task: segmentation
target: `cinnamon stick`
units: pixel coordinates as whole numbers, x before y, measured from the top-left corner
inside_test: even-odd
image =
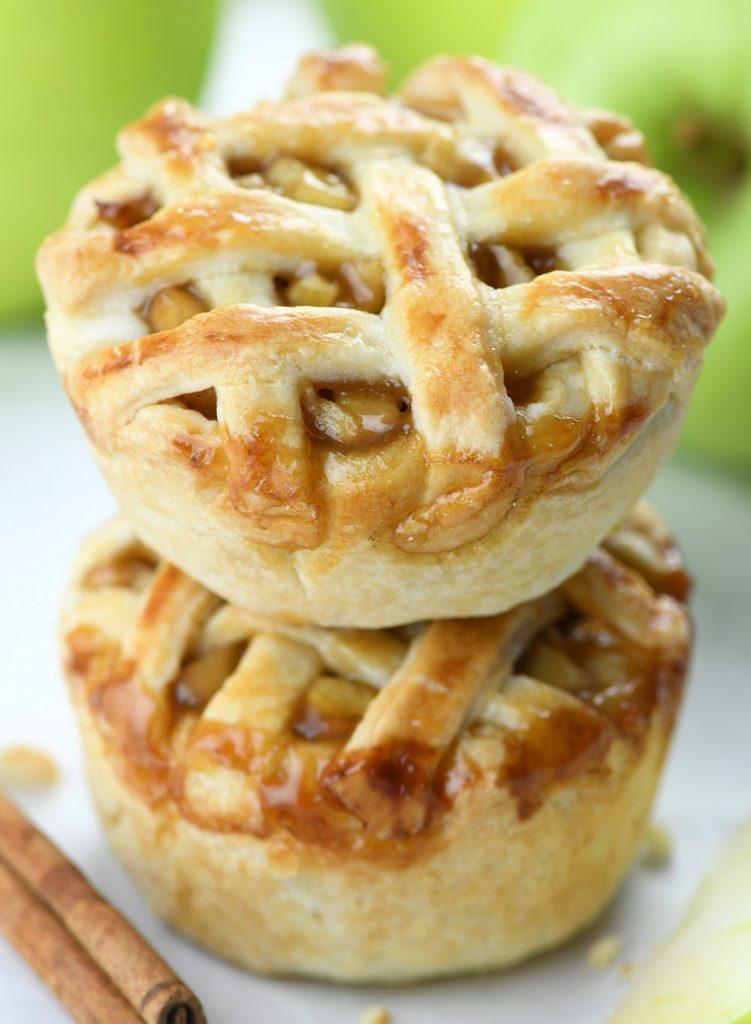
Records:
[[[102,1024],[107,1021],[122,1024],[143,1024],[142,1019],[76,941],[55,915],[40,902],[24,883],[13,871],[0,860],[0,927],[14,946],[52,990],[76,1021],[82,1024]]]
[[[122,1017],[123,1021],[142,1020],[149,1024],[205,1024],[205,1015],[198,999],[130,923],[93,889],[83,876],[46,837],[31,824],[0,790],[0,858],[5,888],[15,890],[14,907],[24,903],[12,877],[8,880],[7,867],[23,883],[29,898],[43,901],[45,905],[29,915],[29,924],[6,922],[5,908],[0,901],[0,928],[4,928],[13,942],[56,992],[62,987],[67,992],[67,982],[59,976],[70,971],[65,959],[44,959],[48,933],[56,936],[55,942],[63,940],[58,930],[46,931],[48,920],[56,917],[63,932],[67,932],[84,957],[88,956],[140,1016]],[[81,1019],[95,1021],[120,1021],[121,1017],[101,1016]]]

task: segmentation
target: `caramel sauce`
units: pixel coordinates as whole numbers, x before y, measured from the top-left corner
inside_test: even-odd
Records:
[[[165,718],[157,704],[133,672],[121,679],[117,679],[92,691],[89,698],[92,709],[127,763],[129,779],[153,802],[166,797],[169,793],[171,762],[167,740],[172,723],[170,715]]]
[[[594,422],[594,433],[598,444],[601,449],[612,447],[615,443],[622,443],[635,434],[650,416],[651,410],[646,404],[639,402],[633,402],[617,410],[596,410]]]
[[[595,770],[604,763],[610,743],[617,736],[638,748],[642,744],[658,710],[663,711],[665,728],[672,729],[682,693],[687,667],[688,652],[675,655],[655,655],[629,644],[616,632],[590,620],[573,619],[570,623],[550,627],[545,636],[546,642],[557,646],[584,672],[585,684],[567,691],[580,701],[580,705],[549,710],[535,708],[532,723],[522,732],[505,732],[507,751],[498,779],[499,785],[509,785],[516,800],[520,819],[524,820],[540,808],[552,786],[580,773]],[[557,679],[542,680],[556,686]],[[526,658],[522,658],[520,669],[524,671]]]
[[[410,399],[406,390],[391,382],[382,381],[377,384],[352,381],[345,382],[320,383],[305,390],[302,398],[304,419],[309,435],[316,441],[345,450],[368,448],[396,434],[407,434],[412,428]]]
[[[289,771],[296,758],[294,748],[290,748],[286,774],[279,776],[278,781],[270,779],[260,783],[258,790],[264,817],[264,835],[269,835],[278,830],[284,830],[302,842],[325,848],[372,855],[378,849],[375,839],[365,831],[355,818],[338,806],[329,793],[318,784],[313,761],[301,773]],[[398,857],[400,851],[393,851]]]
[[[681,698],[689,652],[673,654],[653,652],[629,643],[614,630],[591,619],[574,618],[570,623],[551,627],[545,635],[545,641],[560,650],[583,672],[586,683],[569,691],[583,703],[592,707],[608,720],[620,736],[637,743],[642,740],[658,708],[662,708],[669,724],[673,721]],[[556,686],[557,679],[544,680]],[[525,661],[523,657],[520,668],[524,671]]]
[[[518,408],[517,413],[522,429],[522,434],[528,459],[534,462],[536,471],[541,472],[552,465],[557,468],[581,452],[591,434],[591,427],[577,418],[551,414],[531,421],[527,419],[524,408]]]
[[[347,810],[367,824],[368,830],[380,838],[392,840],[407,837],[423,831],[431,814],[437,807],[436,793],[443,775],[435,770],[441,753],[424,743],[409,739],[400,739],[361,750],[342,751],[329,761],[320,777],[322,785],[334,795]]]
[[[134,663],[124,657],[119,645],[109,640],[99,631],[91,627],[80,627],[66,636],[66,667],[75,683],[81,687],[81,696],[87,701],[105,736],[117,750],[123,774],[151,803],[167,795],[170,772],[170,761],[167,741],[173,718],[161,712],[153,698],[139,682]]]
[[[455,748],[436,767],[434,750],[410,741],[366,751],[335,755],[357,725],[355,719],[324,716],[309,707],[292,722],[290,734],[271,741],[261,732],[200,719],[189,741],[185,757],[176,762],[167,748],[168,721],[133,676],[117,679],[90,694],[91,706],[122,756],[126,779],[152,802],[172,795],[185,815],[204,827],[251,831],[264,837],[281,828],[303,841],[335,847],[371,849],[379,837],[364,833],[356,822],[359,806],[338,785],[359,771],[366,775],[370,799],[381,804],[380,818],[389,823],[389,839],[404,838],[436,822],[450,810],[457,795],[483,778],[466,756],[459,761]],[[663,703],[672,719],[680,694],[684,665],[663,665],[601,689],[594,685],[575,694],[583,703],[578,707],[535,710],[524,731],[503,730],[505,753],[498,770],[497,785],[509,787],[523,821],[540,808],[555,785],[602,765],[614,736],[619,735],[633,743],[643,739],[658,703]],[[191,763],[206,766],[209,761],[248,775],[262,810],[262,826],[206,818],[184,801],[181,782]],[[417,827],[398,823],[414,814],[420,815]],[[368,805],[368,821],[379,820],[379,812]],[[187,711],[176,701],[173,711],[178,717]]]
[[[527,408],[535,403],[536,397],[537,380],[535,376],[523,377],[509,373],[506,378],[505,385],[509,396],[515,407],[518,432],[518,443],[528,485],[535,478],[544,477],[548,472],[560,470],[562,466],[585,452],[593,437],[592,420],[550,413],[543,416],[530,416]]]
[[[519,819],[525,820],[541,807],[551,786],[595,767],[603,762],[612,738],[613,732],[606,719],[596,713],[594,709],[584,706],[551,709],[533,708],[533,721],[523,732],[504,730],[506,752],[498,777],[498,785],[508,785],[516,801]]]
[[[289,736],[271,737],[262,731],[203,720],[196,729],[188,745],[186,767],[175,773],[172,789],[182,813],[201,826],[222,830],[245,831],[263,838],[283,829],[302,841],[331,848],[363,849],[372,843],[352,816],[344,812],[333,797],[319,783],[320,773],[333,750],[330,745],[310,743],[289,743]],[[204,811],[192,807],[182,792],[182,777],[191,765],[206,767],[212,763],[249,775],[263,815],[260,822],[230,822],[205,816]]]
[[[673,723],[682,694],[688,659],[688,652],[657,654],[627,643],[613,630],[589,620],[582,620],[564,638],[563,645],[568,655],[590,672],[594,680],[601,679],[600,684],[578,692],[577,696],[588,702],[611,721],[620,735],[639,742],[643,738],[658,707],[663,708],[669,723]]]
[[[523,376],[508,373],[505,382],[507,392],[515,407],[521,460],[524,464],[528,485],[552,472],[573,469],[585,459],[624,444],[635,434],[650,415],[650,410],[644,403],[634,402],[616,410],[595,409],[583,417],[562,415],[552,412],[542,415],[531,415],[527,409],[537,401],[537,375]],[[675,584],[681,591],[681,579],[676,575]]]
[[[292,733],[308,741],[324,741],[341,747],[345,744],[354,730],[361,716],[324,714],[316,705],[306,701],[290,725]]]
[[[223,723],[217,723],[204,719],[199,725],[190,741],[189,752],[193,754],[206,754],[214,761],[224,767],[240,771],[247,771],[258,766],[257,762],[264,754],[262,742],[264,734],[252,732],[241,726],[233,726]],[[268,755],[271,747],[264,752]]]
[[[140,196],[125,200],[95,200],[99,219],[110,225],[119,231],[125,230],[150,218],[160,208],[154,197],[146,193]]]
[[[373,747],[364,752],[356,751],[342,753],[331,762],[323,776],[331,789],[356,773],[362,773],[368,780],[373,790],[393,804],[412,798],[422,799],[432,785],[436,751],[421,742],[405,739]]]

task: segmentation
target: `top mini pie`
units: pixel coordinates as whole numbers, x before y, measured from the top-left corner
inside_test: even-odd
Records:
[[[80,193],[66,227],[44,243],[39,258],[52,350],[103,471],[139,536],[162,555],[232,602],[270,614],[334,625],[381,626],[428,618],[496,613],[547,591],[572,572],[636,500],[672,447],[703,350],[723,313],[699,220],[671,180],[648,166],[642,138],[625,119],[599,111],[573,110],[536,78],[477,59],[436,58],[419,68],[393,99],[381,96],[386,73],[373,50],[355,46],[303,58],[282,102],[265,102],[234,118],[210,119],[180,100],[166,99],[119,136],[122,163]]]

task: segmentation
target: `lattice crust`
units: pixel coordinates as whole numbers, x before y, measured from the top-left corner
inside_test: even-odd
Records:
[[[280,827],[320,842],[338,838],[354,843],[414,835],[426,829],[467,788],[484,779],[510,787],[522,818],[534,813],[558,781],[600,767],[615,740],[638,744],[656,720],[669,729],[684,677],[691,638],[685,600],[688,585],[675,544],[649,509],[641,505],[590,558],[583,569],[553,593],[497,617],[443,621],[388,630],[341,630],[286,623],[224,603],[182,573],[151,555],[120,520],[93,535],[82,554],[62,625],[68,666],[76,694],[88,700],[126,778],[152,800],[175,799],[182,814],[206,828],[246,830],[263,836]]]
[[[522,495],[555,485],[572,472],[597,479],[669,399],[682,401],[722,312],[700,222],[668,177],[633,160],[646,159],[641,137],[626,120],[600,111],[576,112],[531,76],[477,59],[435,58],[416,71],[396,98],[383,99],[384,67],[366,46],[304,57],[283,102],[266,102],[239,116],[212,120],[178,99],[165,100],[120,135],[121,165],[82,191],[66,228],[44,245],[38,264],[48,300],[51,342],[73,401],[99,450],[144,459],[165,473],[165,486],[189,469],[203,501],[237,516],[245,537],[290,550],[318,548],[328,536],[327,498],[347,459],[358,467],[361,504],[382,508],[383,527],[404,552],[441,552],[484,536]],[[386,502],[378,489],[384,446],[401,445],[411,487]],[[354,511],[346,530],[358,529]]]

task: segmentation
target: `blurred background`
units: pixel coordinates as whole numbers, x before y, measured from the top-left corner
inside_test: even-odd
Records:
[[[2,106],[0,174],[7,196],[0,263],[0,328],[38,321],[42,301],[31,266],[40,238],[61,224],[76,188],[113,162],[115,132],[160,96],[171,93],[198,99],[212,112],[224,112],[276,93],[301,48],[356,39],[372,42],[384,52],[396,84],[416,63],[438,51],[476,53],[534,70],[576,103],[605,106],[629,114],[646,135],[656,165],[670,173],[693,200],[707,225],[720,285],[729,300],[729,314],[709,352],[685,430],[682,451],[736,472],[751,473],[751,346],[745,342],[751,315],[747,241],[751,234],[751,22],[747,0],[662,0],[636,0],[620,5],[587,0],[294,0],[6,0],[0,54],[14,98]]]
[[[751,18],[747,0],[633,0],[619,5],[587,0],[4,0],[0,49],[6,84],[0,104],[0,184],[5,183],[0,254],[0,428],[3,456],[0,646],[3,652],[0,710],[0,746],[29,741],[54,755],[64,780],[53,792],[21,797],[25,808],[186,977],[194,980],[215,1023],[232,1024],[252,1018],[259,1024],[327,1024],[358,1020],[365,1006],[385,1001],[399,1024],[497,1024],[501,1004],[505,1020],[539,1024],[554,1019],[599,1024],[625,982],[621,974],[588,970],[585,953],[592,934],[509,975],[382,993],[254,978],[204,955],[156,921],[106,849],[83,782],[77,736],[61,677],[54,635],[60,596],[80,538],[115,510],[47,354],[32,258],[42,236],[60,226],[76,189],[115,161],[115,132],[165,93],[183,94],[217,115],[236,111],[261,98],[278,96],[301,51],[341,41],[361,39],[380,46],[392,68],[394,85],[417,62],[437,51],[472,52],[530,68],[575,102],[612,107],[631,116],[647,137],[656,163],[671,173],[691,196],[705,219],[729,313],[709,351],[678,457],[660,475],[651,493],[680,540],[697,583],[694,610],[699,629],[693,681],[656,813],[674,834],[676,857],[666,874],[635,873],[621,898],[594,931],[621,934],[627,958],[636,958],[673,927],[719,842],[748,813],[751,776],[747,723],[751,720],[749,601],[751,594],[751,395],[751,281],[747,283],[751,234]],[[0,1020],[62,1022],[61,1010],[9,949],[0,942]]]

